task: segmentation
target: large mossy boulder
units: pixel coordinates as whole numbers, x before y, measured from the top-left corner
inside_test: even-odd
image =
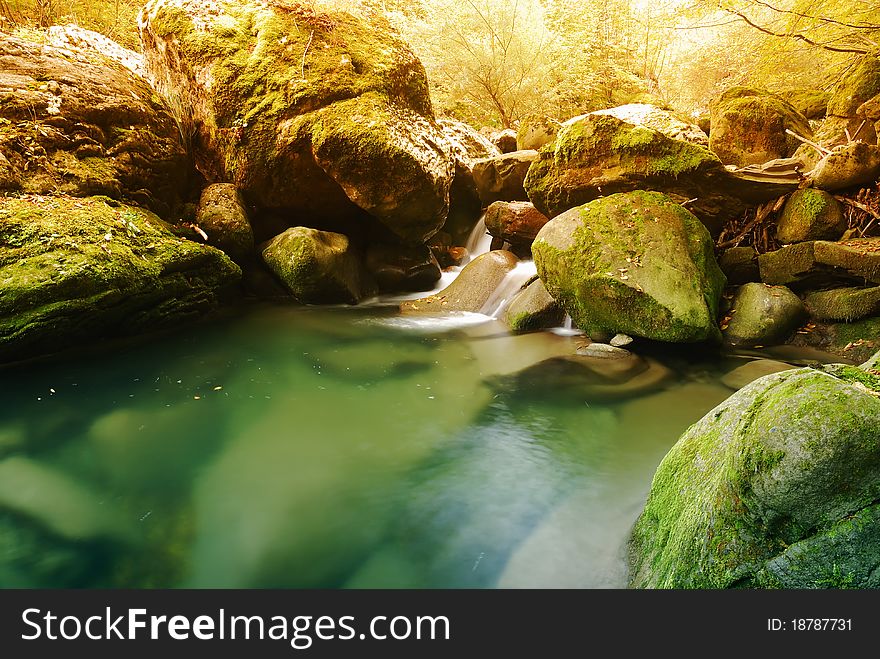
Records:
[[[807,139],[813,136],[812,130],[807,119],[788,102],[776,95],[765,91],[742,87],[732,87],[711,104],[712,128],[709,147],[725,163],[740,167],[753,164],[759,164],[793,155],[802,143],[785,131],[790,130]]]
[[[707,230],[693,214],[660,193],[639,191],[608,196],[562,214],[546,224],[535,239],[532,250],[538,273],[552,297],[557,300],[573,319],[575,325],[595,337],[621,333],[669,342],[695,342],[718,339],[717,311],[725,279],[715,260],[712,240]]]
[[[733,395],[690,428],[672,448],[657,469],[645,508],[633,529],[629,546],[630,586],[639,588],[828,587],[877,587],[880,562],[880,529],[877,504],[880,488],[880,378],[855,367],[833,365],[824,370],[798,369],[763,377]]]
[[[0,33],[0,190],[30,194],[101,195],[134,201],[164,215],[178,208],[194,177],[176,122],[168,106],[156,94],[144,80],[117,62],[95,53],[28,42]]]
[[[347,303],[353,304],[376,292],[376,286],[366,271],[360,255],[345,235],[303,227],[291,227],[262,246],[262,258],[269,268],[299,302],[310,304]]]
[[[663,133],[661,123],[650,126],[631,123],[608,112],[598,112],[576,117],[564,123],[553,145],[545,147],[530,168],[524,184],[529,200],[549,218],[603,196],[636,190],[653,190],[663,192],[679,203],[688,203],[688,208],[715,234],[719,233],[725,222],[740,215],[750,205],[783,193],[778,186],[735,179],[718,158],[704,146],[680,139],[679,122],[669,124],[672,134]]]
[[[112,336],[162,328],[180,320],[194,318],[210,310],[240,279],[241,271],[222,251],[175,236],[164,222],[150,212],[103,197],[82,198],[25,196],[21,197],[0,197],[0,361],[9,361],[51,352]]]
[[[643,103],[632,103],[625,105],[594,111],[592,114],[613,116],[633,125],[641,126],[658,131],[672,138],[707,147],[709,146],[708,134],[698,125],[684,121],[671,113],[654,105]]]
[[[151,0],[140,13],[139,22],[147,66],[156,87],[171,101],[185,130],[190,133],[197,166],[209,181],[232,181],[257,207],[312,223],[364,223],[369,213],[404,241],[422,242],[438,230],[446,219],[454,164],[447,141],[433,117],[424,68],[414,54],[387,26],[335,11],[325,13],[311,5],[197,0]]]

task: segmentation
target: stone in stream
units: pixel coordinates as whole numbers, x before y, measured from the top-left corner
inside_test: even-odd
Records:
[[[839,240],[848,226],[843,214],[840,203],[824,190],[806,188],[792,193],[783,208],[777,224],[777,239],[784,243],[792,243],[819,240]]]
[[[631,344],[633,342],[633,338],[625,334],[617,333],[610,339],[609,344],[614,347],[621,348]]]
[[[512,245],[523,248],[530,253],[531,245],[539,231],[550,219],[541,213],[529,202],[514,201],[510,202],[499,201],[493,203],[486,209],[485,220],[487,231],[494,237]]]
[[[196,223],[208,236],[207,243],[223,251],[239,264],[249,261],[254,257],[254,238],[244,201],[234,185],[226,183],[218,183],[207,186],[202,192],[196,215]]]
[[[303,303],[354,303],[375,293],[375,285],[346,235],[302,227],[293,227],[269,241],[262,249],[263,260],[297,300]]]
[[[849,322],[880,314],[880,286],[865,288],[843,288],[810,292],[803,298],[807,309],[812,317],[825,321],[842,321]]]
[[[502,250],[486,252],[468,263],[458,276],[449,286],[438,293],[427,297],[402,302],[399,309],[403,312],[435,313],[454,312],[468,312],[479,313],[490,299],[496,290],[518,263],[517,257],[510,252]]]
[[[806,310],[800,298],[784,286],[769,286],[758,283],[748,283],[739,288],[733,301],[733,306],[727,326],[723,331],[723,336],[726,343],[736,346],[747,347],[770,345],[783,342],[807,317]]]
[[[744,87],[731,87],[710,104],[712,119],[712,130],[709,147],[726,164],[732,164],[740,167],[753,164],[760,164],[776,159],[790,157],[802,143],[785,131],[790,130],[807,139],[813,136],[808,120],[789,103],[777,95],[761,90]]]
[[[527,201],[529,198],[523,186],[524,181],[531,165],[538,159],[538,151],[514,151],[500,156],[478,160],[473,165],[473,175],[481,202],[485,207],[496,201]]]
[[[41,197],[24,195],[20,197],[0,197],[0,217],[4,238],[0,248],[0,363],[53,352],[91,341],[166,327],[212,310],[225,298],[236,294],[242,271],[220,250],[175,236],[170,226],[148,211],[103,197],[77,199],[65,196]]]
[[[724,375],[721,379],[722,384],[736,391],[744,387],[754,381],[764,376],[796,368],[789,364],[773,360],[763,359],[756,359],[748,362],[736,368]]]
[[[251,204],[286,218],[307,218],[314,226],[355,231],[370,224],[373,217],[403,241],[424,242],[446,222],[455,164],[450,145],[434,117],[424,67],[407,45],[381,22],[336,10],[299,13],[278,5],[254,1],[150,0],[138,16],[147,69],[158,93],[175,100],[183,130],[195,136],[192,142],[196,164],[207,180],[233,182]],[[254,218],[256,235],[273,235],[258,225],[263,215]]]
[[[695,216],[660,193],[639,191],[608,196],[567,212],[553,219],[540,230],[532,249],[538,273],[550,293],[572,318],[575,325],[592,336],[619,333],[670,342],[695,342],[720,339],[716,319],[725,279],[715,260],[711,236]]]
[[[795,290],[825,288],[837,285],[874,283],[880,285],[880,238],[863,238],[836,242],[820,241],[799,243],[783,247],[775,251],[761,254],[758,259],[762,282],[773,285],[785,285]]]
[[[763,377],[731,396],[685,432],[658,467],[646,506],[633,530],[629,545],[630,586],[640,588],[700,588],[761,587],[862,588],[875,585],[880,563],[880,535],[876,524],[880,479],[880,378],[853,366],[833,365],[820,370],[796,369]]]
[[[515,295],[503,312],[503,319],[513,332],[520,332],[544,329],[560,326],[566,313],[549,294],[540,278],[535,279]]]

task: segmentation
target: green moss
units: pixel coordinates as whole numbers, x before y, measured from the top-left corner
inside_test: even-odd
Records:
[[[164,222],[150,212],[100,197],[80,199],[57,197],[0,197],[0,359],[63,347],[74,341],[104,332],[127,331],[191,312],[194,307],[214,300],[218,289],[236,281],[241,271],[220,251],[175,237]]]
[[[861,104],[880,93],[880,59],[875,55],[869,54],[864,56],[858,64],[842,76],[833,90],[828,105],[828,115],[840,117],[849,117],[854,116],[857,109]]]

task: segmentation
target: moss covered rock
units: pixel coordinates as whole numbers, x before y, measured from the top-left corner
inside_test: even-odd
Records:
[[[575,324],[592,336],[612,335],[618,332],[669,342],[693,342],[718,339],[717,311],[725,279],[715,260],[712,240],[705,228],[695,216],[660,193],[640,191],[611,195],[564,213],[545,224],[531,247],[537,270],[548,291],[571,316]]]
[[[642,126],[662,133],[672,138],[707,147],[709,143],[708,135],[700,126],[682,120],[671,113],[654,105],[643,103],[633,103],[596,111],[591,114],[613,116],[635,126]]]
[[[360,257],[345,235],[303,227],[291,227],[262,247],[262,258],[271,271],[276,275],[298,301],[305,303],[325,304],[330,303],[356,303],[363,298],[375,293],[375,285],[365,270]]]
[[[789,103],[780,97],[765,91],[741,87],[735,87],[725,92],[711,104],[712,130],[709,147],[726,164],[732,164],[740,167],[752,164],[760,164],[772,160],[791,156],[801,144],[797,139],[785,132],[788,128],[804,138],[811,138],[813,134],[807,119]]]
[[[3,64],[0,74],[0,189],[30,194],[102,195],[133,200],[165,216],[175,210],[188,192],[193,177],[178,127],[167,105],[156,95],[147,82],[117,62],[96,53],[34,44],[0,33],[0,58]]]
[[[225,252],[238,263],[243,263],[254,257],[254,237],[243,198],[233,184],[219,183],[207,186],[202,193],[196,213],[196,224],[208,235],[207,242]]]
[[[824,321],[842,321],[849,322],[880,314],[880,287],[859,288],[849,287],[822,291],[816,291],[809,293],[805,296],[804,301],[811,316]]]
[[[175,236],[164,222],[150,212],[100,197],[86,198],[25,196],[21,197],[0,197],[0,361],[9,361],[54,351],[109,336],[156,329],[207,312],[240,278],[240,270],[222,251]]]
[[[727,278],[728,285],[739,285],[760,281],[760,273],[758,265],[758,255],[754,247],[733,247],[722,252],[718,259],[719,266]]]
[[[880,93],[880,59],[875,55],[867,54],[858,63],[844,74],[833,89],[827,107],[828,115],[839,117],[855,117],[858,107]]]
[[[784,286],[769,286],[759,283],[748,283],[739,288],[733,302],[731,315],[723,334],[726,343],[737,346],[746,347],[772,345],[783,342],[806,318],[807,314],[803,303],[798,296]]]
[[[793,243],[814,240],[838,240],[847,228],[847,222],[844,216],[839,202],[823,190],[806,188],[794,192],[786,202],[777,224],[777,238],[784,243]]]
[[[524,183],[529,199],[544,214],[551,217],[604,195],[641,189],[661,191],[680,202],[689,201],[689,207],[713,233],[717,233],[728,219],[740,215],[748,206],[725,188],[732,178],[719,159],[705,147],[672,137],[656,129],[630,123],[610,114],[592,113],[565,122],[554,144],[543,149],[537,162],[532,164]]]
[[[326,220],[363,222],[362,210],[379,219],[386,227],[405,240],[421,242],[438,230],[446,218],[453,165],[449,147],[433,117],[424,68],[414,54],[385,24],[370,23],[343,12],[324,13],[310,5],[196,0],[151,0],[138,18],[148,67],[158,89],[170,99],[184,128],[191,134],[198,167],[209,181],[232,181],[256,206],[319,221]]]
[[[774,251],[759,255],[758,260],[762,282],[767,284],[788,286],[796,290],[826,288],[839,284],[853,283],[862,284],[866,282],[880,283],[880,238],[864,238],[836,242],[824,241],[805,242],[786,246]]]
[[[874,523],[848,524],[847,520],[870,521],[880,492],[880,379],[854,367],[836,366],[825,372],[802,368],[763,377],[733,395],[690,428],[664,458],[655,474],[647,503],[632,532],[629,548],[630,586],[644,588],[716,588],[769,586],[797,582],[809,587],[838,587],[841,582],[827,581],[834,564],[845,565],[853,587],[866,587],[880,557],[880,540]],[[793,550],[812,554],[821,547],[822,561],[811,561],[807,556],[791,557]],[[834,543],[834,534],[845,530],[850,542]],[[861,547],[855,556],[847,547]]]
[[[561,326],[565,316],[565,311],[553,298],[547,291],[543,283],[539,278],[535,279],[513,297],[503,314],[502,320],[515,332],[525,332]]]
[[[808,120],[818,120],[824,118],[826,114],[829,101],[831,97],[831,93],[820,90],[808,89],[799,89],[779,93],[778,95],[789,103],[801,114]]]

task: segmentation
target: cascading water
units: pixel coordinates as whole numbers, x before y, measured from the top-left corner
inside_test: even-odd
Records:
[[[469,256],[469,260],[472,260],[478,256],[489,251],[491,246],[492,236],[488,234],[485,219],[485,212],[477,222],[469,235],[466,245]]]
[[[498,318],[514,297],[525,284],[537,274],[535,263],[531,260],[519,262],[505,277],[481,308],[479,312],[492,318]]]

